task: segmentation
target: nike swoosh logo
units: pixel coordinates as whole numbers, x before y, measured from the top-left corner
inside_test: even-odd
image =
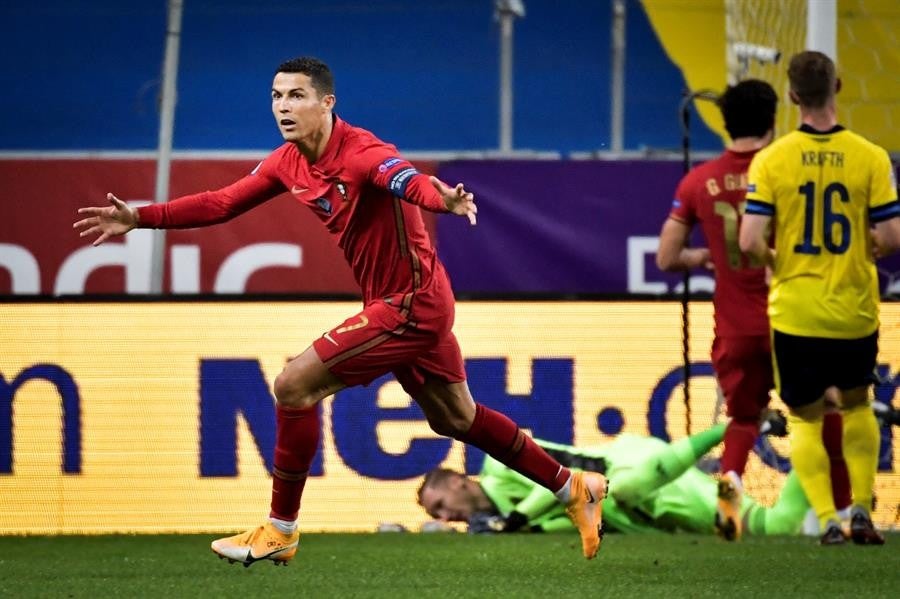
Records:
[[[289,547],[282,547],[257,557],[253,555],[252,548],[248,549],[246,563],[251,563],[264,560],[288,548]]]
[[[330,336],[330,333],[326,333],[322,336],[325,338],[330,342],[336,346],[340,345]]]
[[[302,188],[295,185],[291,188],[291,193],[295,195],[298,195],[309,190],[309,188]]]

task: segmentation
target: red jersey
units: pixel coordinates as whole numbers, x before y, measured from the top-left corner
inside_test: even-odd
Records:
[[[765,279],[765,267],[752,266],[740,250],[738,240],[740,220],[744,210],[748,168],[755,152],[735,152],[727,149],[722,155],[692,169],[682,180],[677,188],[670,217],[691,227],[699,221],[707,242],[715,269],[716,286],[713,301],[717,337],[729,337],[751,335],[768,335],[767,301],[768,289]]]
[[[421,174],[406,160],[400,157],[396,147],[381,141],[368,131],[350,125],[334,115],[332,133],[322,154],[312,165],[293,143],[285,143],[266,158],[247,176],[220,190],[186,196],[167,202],[138,208],[141,227],[184,228],[223,222],[286,191],[313,211],[333,236],[351,267],[366,304],[375,299],[389,297],[409,309],[413,293],[433,306],[452,298],[448,279],[425,229],[418,205],[433,211],[446,211],[443,201],[426,176]]]

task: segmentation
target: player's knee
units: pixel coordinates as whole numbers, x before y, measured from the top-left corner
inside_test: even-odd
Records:
[[[283,370],[276,378],[274,382],[273,389],[276,400],[280,406],[301,409],[313,407],[317,403],[318,398],[308,391],[304,385],[291,373],[287,370]]]
[[[465,435],[471,427],[475,417],[476,409],[475,404],[464,383],[460,384],[448,384],[441,381],[427,380],[425,387],[419,390],[414,396],[417,402],[422,409],[432,430],[439,435],[459,439]]]
[[[471,425],[465,418],[459,417],[455,417],[451,415],[444,415],[439,418],[435,417],[429,419],[428,422],[431,429],[436,433],[443,436],[458,439],[465,435]]]

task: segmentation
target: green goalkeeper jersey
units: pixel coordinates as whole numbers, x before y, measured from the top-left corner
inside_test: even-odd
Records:
[[[611,494],[603,502],[603,519],[605,529],[629,533],[640,532],[684,530],[694,532],[713,532],[716,507],[716,484],[713,478],[694,467],[689,467],[686,472],[673,481],[656,488],[648,487],[634,494],[640,498],[629,505],[620,505]],[[514,510],[527,516],[529,526],[549,531],[573,528],[564,508],[552,492],[487,456],[479,478],[480,486],[504,517]],[[613,490],[617,479],[640,477],[641,469],[655,461],[651,458],[668,447],[667,443],[656,438],[624,433],[608,445],[580,448],[541,441],[535,441],[565,465],[566,456],[573,456],[576,463],[579,457],[602,459],[606,465],[605,473]]]

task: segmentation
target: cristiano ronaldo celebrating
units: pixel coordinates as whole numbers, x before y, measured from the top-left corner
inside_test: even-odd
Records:
[[[288,60],[277,67],[271,89],[271,110],[285,143],[263,160],[251,173],[222,189],[193,194],[135,210],[109,193],[110,207],[85,207],[78,211],[87,217],[75,223],[82,236],[96,236],[95,245],[136,228],[187,228],[222,223],[285,192],[314,212],[342,250],[363,293],[363,310],[329,329],[286,365],[274,382],[276,427],[271,504],[268,521],[243,533],[213,541],[210,547],[220,557],[247,565],[263,560],[285,565],[296,555],[299,541],[298,522],[301,498],[320,437],[318,402],[348,386],[366,385],[389,371],[420,407],[433,431],[477,447],[554,493],[582,534],[582,555],[591,560],[600,548],[601,505],[608,483],[600,473],[573,472],[561,465],[506,416],[474,401],[468,387],[461,350],[453,331],[455,302],[450,280],[426,232],[420,209],[466,217],[474,226],[477,212],[474,197],[461,183],[453,187],[418,172],[395,148],[366,130],[346,123],[333,112],[336,100],[333,74],[325,63],[309,56]]]

